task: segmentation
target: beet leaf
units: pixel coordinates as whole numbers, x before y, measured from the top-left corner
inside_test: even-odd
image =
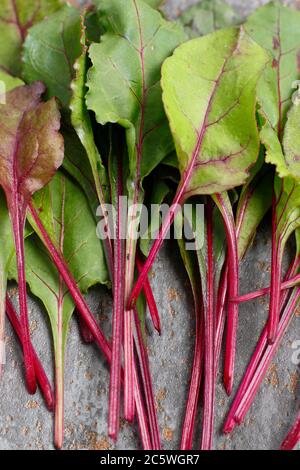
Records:
[[[94,139],[91,119],[85,105],[87,62],[88,39],[85,24],[93,14],[85,12],[81,15],[77,9],[67,5],[58,12],[48,17],[43,23],[31,28],[24,46],[24,73],[26,80],[30,82],[38,77],[46,84],[49,96],[57,96],[63,104],[64,111],[67,116],[66,122],[71,122],[82,144],[82,149],[69,125],[65,123],[63,132],[66,143],[66,153],[63,167],[77,180],[84,190],[96,216],[97,205],[102,205],[102,214],[106,214],[104,207],[105,202],[109,202],[108,187],[108,177]],[[111,275],[112,273],[113,252],[110,235],[104,242],[107,262]],[[51,46],[44,55],[45,42]],[[88,157],[90,166],[85,163]],[[56,80],[59,74],[60,79]],[[106,226],[110,227],[107,221]]]
[[[0,18],[1,30],[0,63],[0,69],[10,74],[19,76],[22,68],[21,55],[21,49],[26,37],[28,30],[32,25],[41,21],[47,15],[59,9],[62,4],[60,0],[31,0],[30,2],[26,0],[2,0],[1,5],[1,14]]]
[[[66,176],[58,172],[52,181],[34,197],[34,201],[43,220],[47,220],[47,230],[64,256],[80,290],[84,293],[92,286],[98,283],[104,284],[108,282],[108,275],[105,265],[103,251],[101,256],[101,244],[96,236],[95,221],[90,211],[86,198],[79,188]],[[55,412],[55,444],[57,448],[61,448],[63,443],[64,427],[64,358],[69,322],[75,308],[75,304],[55,266],[52,262],[40,241],[35,237],[26,240],[25,244],[27,264],[26,276],[31,292],[43,302],[49,315],[53,335],[55,358],[56,407]],[[16,279],[16,271],[10,276]],[[98,252],[98,256],[93,255]]]
[[[262,141],[266,148],[266,161],[275,165],[280,177],[299,177],[299,173],[295,151],[298,141],[297,137],[298,119],[299,112],[296,106],[291,112],[289,127],[285,132],[287,114],[292,102],[293,84],[299,77],[299,63],[300,33],[299,29],[300,13],[277,2],[272,2],[253,13],[248,20],[245,27],[247,32],[260,44],[267,49],[271,57],[269,64],[265,69],[258,86],[258,99],[260,107],[260,113],[264,121],[261,136]],[[287,226],[291,227],[290,223],[295,227],[293,220],[288,220],[285,209],[281,204],[279,194],[277,190],[279,183],[275,180],[275,194],[273,200],[271,291],[270,300],[269,327],[269,341],[274,342],[276,337],[279,318],[281,271],[284,243],[282,239],[287,237],[282,233],[279,226],[283,224],[282,229]],[[278,214],[278,205],[281,205],[281,212]],[[282,182],[283,187],[290,184]]]
[[[24,257],[24,229],[27,207],[32,195],[49,182],[62,162],[63,158],[63,139],[59,133],[60,123],[60,115],[55,100],[45,103],[41,103],[41,96],[46,89],[39,81],[30,86],[19,87],[6,94],[6,103],[0,105],[0,136],[1,142],[0,183],[5,193],[13,230],[18,268],[19,295],[22,327],[24,336],[24,356],[27,386],[30,392],[34,393],[36,386],[29,335]]]
[[[140,0],[104,0],[100,5],[99,14],[102,27],[105,31],[100,44],[92,44],[89,53],[93,65],[88,74],[88,84],[87,104],[89,109],[95,112],[97,121],[103,125],[110,122],[119,124],[126,128],[129,166],[125,189],[128,196],[128,206],[131,210],[131,216],[127,225],[125,300],[127,304],[134,279],[134,271],[136,248],[135,232],[139,225],[138,204],[143,201],[142,181],[171,151],[173,146],[161,99],[160,76],[161,66],[165,58],[169,56],[177,45],[184,40],[184,34],[179,26],[163,20],[160,14]],[[125,416],[130,422],[134,415],[133,398],[133,311],[129,310],[125,312],[124,326]],[[124,8],[127,13],[124,18]]]

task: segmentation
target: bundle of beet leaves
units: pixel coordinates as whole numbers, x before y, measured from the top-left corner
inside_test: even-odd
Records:
[[[0,184],[2,188],[0,207],[0,341],[5,339],[5,313],[22,344],[26,385],[29,393],[34,394],[38,385],[49,409],[55,411],[55,446],[62,448],[64,433],[64,360],[69,322],[75,309],[79,312],[82,335],[86,342],[95,342],[110,366],[108,433],[114,441],[118,438],[120,415],[130,422],[137,421],[143,449],[161,449],[161,442],[147,350],[145,316],[149,310],[156,331],[160,332],[160,320],[148,276],[161,246],[173,224],[178,234],[187,223],[194,237],[203,237],[203,243],[194,250],[188,250],[184,237],[177,237],[182,258],[189,277],[195,306],[196,328],[194,360],[180,449],[192,449],[201,394],[203,404],[201,450],[212,449],[213,443],[216,381],[224,341],[224,386],[229,396],[234,384],[239,303],[270,293],[269,316],[226,420],[224,432],[229,433],[244,420],[290,323],[300,298],[300,184],[300,111],[298,91],[300,72],[300,13],[274,1],[253,13],[243,25],[231,8],[221,0],[203,1],[184,13],[178,22],[167,21],[159,10],[160,0],[96,0],[84,9],[56,0],[1,0],[0,21]],[[271,287],[239,297],[239,264],[254,239],[258,227],[269,210],[272,214],[272,250]],[[55,350],[55,394],[31,342],[27,308],[27,288],[43,302],[50,319]],[[86,292],[97,283],[111,288],[114,301],[111,338],[106,338],[85,300]],[[161,221],[150,220],[149,230],[156,227],[157,236],[152,244],[145,236],[140,240],[133,235],[140,229],[142,203],[161,205],[166,200],[170,208]],[[294,233],[296,240],[296,255],[284,278],[282,264],[287,241]],[[7,296],[7,283],[11,278],[19,283],[19,316]],[[283,445],[282,449],[292,449],[300,439],[299,415]],[[205,204],[201,234],[195,232],[198,204]],[[188,200],[196,208],[182,219],[180,209]],[[114,208],[113,225],[108,215],[107,206],[110,202]],[[125,409],[119,409],[122,395]],[[125,195],[129,209],[123,207]]]

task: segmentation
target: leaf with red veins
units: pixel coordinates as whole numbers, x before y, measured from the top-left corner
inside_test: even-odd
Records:
[[[45,90],[44,84],[37,82],[32,85],[19,87],[6,94],[6,103],[0,105],[0,183],[5,193],[14,236],[17,259],[19,291],[20,315],[24,338],[23,347],[27,386],[30,393],[34,393],[36,389],[36,384],[29,330],[27,306],[24,249],[24,229],[27,207],[32,195],[48,183],[62,163],[64,154],[64,148],[63,139],[59,132],[60,124],[60,115],[55,99],[48,102],[41,102],[41,97]]]
[[[257,93],[261,115],[265,121],[261,133],[261,139],[266,148],[266,162],[276,165],[277,173],[282,177],[289,176],[295,176],[299,178],[300,171],[298,167],[299,162],[290,156],[282,145],[288,112],[292,105],[292,96],[297,100],[297,92],[300,69],[299,63],[300,51],[300,12],[283,5],[279,2],[272,2],[259,9],[251,15],[245,25],[245,29],[252,38],[263,47],[267,49],[270,55],[270,60],[258,84]]]
[[[255,118],[255,89],[257,81],[267,61],[267,56],[264,50],[253,41],[243,30],[228,29],[211,34],[206,37],[189,41],[178,48],[172,57],[164,62],[162,74],[163,99],[175,142],[182,179],[180,186],[187,197],[196,194],[210,194],[219,193],[244,183],[248,175],[249,169],[255,162],[258,156],[259,141]],[[210,51],[209,57],[206,51]]]
[[[249,171],[256,161],[259,153],[259,138],[255,113],[257,82],[268,60],[266,52],[246,34],[242,27],[240,30],[231,28],[213,33],[205,37],[192,40],[178,47],[172,56],[165,61],[162,70],[163,101],[170,124],[177,153],[181,178],[173,204],[161,227],[160,233],[151,250],[147,261],[129,300],[129,306],[134,304],[163,241],[176,214],[177,207],[190,197],[197,194],[211,194],[220,193],[243,184],[249,175]]]
[[[15,75],[19,75],[22,67],[21,56],[21,49],[27,35],[28,29],[38,22],[42,21],[46,16],[59,9],[62,5],[62,1],[58,0],[1,0],[0,25],[0,69]]]
[[[105,32],[99,44],[92,44],[89,51],[92,67],[89,71],[87,84],[88,88],[87,99],[88,109],[95,112],[96,118],[100,124],[114,123],[122,125],[126,130],[129,164],[129,169],[126,183],[128,195],[128,205],[132,211],[132,223],[128,223],[126,247],[125,304],[128,300],[134,278],[136,245],[135,232],[139,225],[139,217],[137,207],[143,200],[142,180],[173,150],[173,144],[163,106],[160,85],[162,63],[185,38],[183,30],[178,24],[169,22],[163,19],[160,13],[140,0],[104,0],[99,3],[99,14],[101,26]],[[124,329],[125,413],[125,418],[131,421],[134,415],[133,388],[133,364],[134,358],[132,325],[133,321],[133,311],[125,311]]]

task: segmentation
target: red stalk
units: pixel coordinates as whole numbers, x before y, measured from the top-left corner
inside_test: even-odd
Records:
[[[156,239],[153,244],[148,257],[146,261],[135,285],[132,291],[128,301],[128,308],[131,308],[136,305],[137,300],[147,280],[149,272],[152,267],[158,253],[171,226],[174,220],[176,214],[182,203],[184,199],[184,193],[187,183],[186,181],[184,184],[181,184],[177,192],[172,205],[169,210],[165,218],[159,231],[158,237]]]
[[[118,163],[118,174],[116,184],[117,188],[116,213],[117,211],[116,230],[114,244],[114,252],[113,295],[114,299],[112,327],[112,355],[110,381],[109,402],[108,432],[110,437],[116,441],[118,437],[120,422],[121,377],[122,346],[123,332],[124,298],[124,251],[122,237],[122,206],[121,202],[122,190],[122,171],[121,160]]]
[[[55,356],[55,396],[56,400],[55,405],[55,415],[54,438],[54,443],[56,448],[61,449],[63,445],[64,435],[64,374],[63,353],[62,355],[63,347],[62,343],[63,327],[63,290],[64,284],[60,276],[60,284],[58,302],[57,336],[57,350]]]
[[[267,338],[267,330],[268,332],[267,325],[263,331],[260,338],[255,350],[252,356],[249,364],[247,369],[234,400],[224,426],[224,432],[227,433],[233,432],[232,431],[235,426],[235,419],[234,419],[236,411],[242,399],[248,388],[266,349],[268,343]],[[295,274],[299,268],[300,257],[297,256],[290,266],[286,274],[285,279],[287,279]],[[288,297],[288,291],[281,294],[281,304],[280,309],[284,308]]]
[[[203,421],[202,433],[201,450],[211,450],[213,443],[214,414],[215,398],[215,325],[214,292],[214,271],[213,248],[213,213],[211,203],[207,203],[206,225],[207,241],[207,276],[206,297],[204,300],[204,369],[205,373],[204,388],[204,398]]]
[[[247,389],[236,406],[236,410],[234,414],[234,419],[235,423],[241,424],[245,417],[252,403],[274,357],[285,333],[291,321],[295,309],[299,300],[300,294],[300,287],[293,292],[293,293],[284,311],[280,320],[278,332],[275,342],[271,345],[267,344],[268,332],[267,326],[265,329],[261,341],[265,340],[266,348],[259,362],[259,364],[251,378],[250,382],[247,385]],[[228,425],[228,432],[231,432],[235,424],[231,421]]]
[[[151,286],[148,277],[147,279],[144,286],[144,292],[147,303],[151,317],[153,325],[156,330],[159,334],[160,336],[161,332],[161,325],[160,318],[155,300],[153,294]],[[143,269],[143,262],[141,259],[140,255],[138,254],[136,259],[136,263],[139,273],[141,273]]]
[[[280,312],[280,308],[281,274],[282,266],[280,254],[280,244],[277,238],[277,220],[276,211],[277,205],[276,201],[275,194],[273,194],[272,209],[272,250],[271,273],[270,300],[269,312],[268,329],[268,340],[272,345],[276,338],[278,327]]]
[[[43,395],[46,405],[49,411],[54,411],[54,403],[55,403],[53,391],[49,381],[42,365],[31,343],[33,360],[36,377],[38,383],[41,391]],[[22,346],[23,341],[22,328],[19,319],[11,302],[8,296],[6,298],[6,313],[9,320]]]
[[[218,292],[217,311],[217,325],[216,329],[215,350],[215,378],[217,378],[218,368],[221,353],[223,337],[224,335],[226,319],[226,302],[228,286],[228,269],[227,262],[223,270]]]
[[[35,394],[37,386],[36,381],[30,337],[28,314],[25,266],[24,241],[24,230],[26,214],[26,208],[23,203],[19,200],[18,194],[16,194],[17,201],[12,204],[8,200],[9,208],[9,212],[11,217],[13,228],[17,262],[19,294],[20,316],[20,323],[21,321],[23,339],[22,343],[24,359],[25,373],[26,383],[29,394]]]
[[[241,303],[253,300],[262,296],[270,294],[270,287],[267,287],[254,292],[239,296],[235,298],[229,299],[230,302]],[[300,274],[295,275],[293,274],[288,274],[285,281],[281,283],[281,296],[285,290],[285,298],[288,294],[288,289],[295,287],[300,283]],[[299,256],[293,261],[292,265],[299,266],[300,257]],[[292,273],[296,271],[290,266],[289,270],[293,269]]]
[[[299,441],[300,439],[300,412],[299,412],[295,423],[290,431],[281,445],[280,450],[288,451],[293,450]]]
[[[204,350],[203,346],[204,342],[204,333],[203,310],[203,303],[199,301],[198,296],[194,292],[194,297],[196,320],[196,338],[191,380],[185,414],[185,416],[182,433],[180,449],[183,450],[192,450],[194,432],[197,409],[199,399],[200,389],[203,371],[203,362]]]
[[[141,372],[144,388],[146,404],[148,412],[150,429],[152,440],[152,446],[153,450],[161,450],[161,444],[159,428],[156,409],[149,363],[148,356],[145,345],[143,339],[141,327],[140,322],[138,315],[137,309],[135,307],[134,312],[134,316],[137,335],[136,347],[140,361],[140,366]]]
[[[30,203],[28,207],[32,217],[40,233],[41,237],[66,285],[67,286],[79,312],[90,330],[96,342],[109,364],[111,364],[112,354],[111,347],[103,332],[98,325],[75,281],[61,253],[58,252],[47,233],[32,203]],[[137,374],[135,367],[134,368],[135,401],[137,412],[138,421],[142,443],[145,450],[151,450],[152,448],[151,441],[148,428],[147,417],[144,406]]]
[[[230,259],[230,263],[228,263],[228,294],[229,298],[238,296],[239,287],[239,265],[238,252],[237,237],[233,215],[227,208],[221,194],[217,194],[215,197],[216,202],[221,212],[224,222],[227,240],[228,258]],[[227,393],[230,397],[233,387],[236,351],[237,330],[238,324],[238,304],[228,303],[228,311],[226,344],[224,373],[224,385]]]

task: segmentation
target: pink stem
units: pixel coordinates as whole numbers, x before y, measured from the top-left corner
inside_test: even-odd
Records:
[[[41,391],[44,397],[45,402],[49,411],[54,411],[54,404],[55,403],[53,391],[49,381],[42,365],[31,343],[33,360],[36,377],[38,383]],[[21,325],[17,315],[13,306],[8,296],[6,298],[6,310],[7,316],[21,344],[23,343],[23,338]]]
[[[216,329],[215,350],[215,378],[217,377],[219,361],[220,359],[223,338],[225,329],[226,317],[226,302],[228,286],[228,262],[227,262],[223,271],[218,293],[217,314],[217,325]]]
[[[248,367],[244,376],[232,405],[224,426],[224,433],[231,433],[236,424],[235,419],[235,414],[238,407],[254,375],[266,349],[268,343],[267,338],[268,327],[266,326],[263,331],[261,335],[258,343],[249,363]],[[297,256],[290,266],[286,274],[285,279],[287,279],[295,274],[299,268],[300,257]],[[288,295],[288,291],[281,294],[281,304],[280,309],[284,308]]]
[[[275,341],[272,345],[268,344],[261,360],[253,376],[245,394],[244,394],[235,414],[235,421],[239,424],[241,424],[245,417],[252,403],[274,357],[285,333],[291,321],[295,309],[299,300],[300,294],[300,287],[294,291],[288,304],[285,309],[279,324],[278,334]]]
[[[46,231],[32,203],[29,203],[29,210],[40,233],[41,237],[66,285],[67,286],[80,314],[81,314],[92,334],[96,342],[109,364],[111,364],[112,353],[110,345],[104,334],[98,325],[75,281],[61,253],[58,252]],[[140,434],[144,450],[151,450],[152,446],[148,428],[147,417],[142,398],[141,391],[136,369],[134,367],[135,398]]]
[[[122,171],[121,162],[118,162],[118,175],[116,183],[117,189],[117,193],[116,208],[117,212],[116,229],[114,244],[114,271],[113,275],[114,281],[113,288],[114,298],[112,328],[112,356],[110,380],[109,405],[108,430],[110,437],[116,441],[119,433],[120,419],[121,380],[122,343],[123,335],[124,296],[125,295],[124,276],[124,250],[122,238],[122,206],[121,202],[122,190]]]
[[[159,334],[161,334],[161,325],[160,318],[155,300],[154,298],[152,289],[148,278],[147,278],[143,289],[151,317],[154,328],[156,329]],[[138,254],[136,259],[136,263],[139,273],[141,273],[143,269],[143,265],[144,265],[139,254]]]
[[[20,201],[16,201],[12,208],[9,203],[9,210],[12,220],[15,243],[17,263],[18,273],[19,300],[20,310],[20,320],[21,322],[23,339],[22,344],[24,357],[25,373],[27,389],[30,394],[35,394],[37,386],[33,361],[29,327],[26,282],[24,244],[24,230],[26,209],[22,207],[23,205]]]
[[[277,221],[276,210],[277,206],[276,201],[275,194],[273,194],[272,209],[272,251],[271,274],[270,299],[269,313],[268,328],[268,340],[271,344],[275,341],[277,333],[280,313],[280,307],[281,275],[282,266],[280,252],[280,244],[277,240]]]
[[[262,296],[270,294],[270,287],[268,287],[251,293],[245,294],[245,295],[230,299],[230,302],[237,303],[241,303],[253,300]],[[290,280],[282,282],[280,288],[281,286],[281,292],[283,291],[287,291],[287,290],[296,286],[300,283],[300,274],[298,274],[290,279]]]
[[[290,431],[281,445],[280,450],[288,451],[293,450],[299,441],[300,439],[300,412],[299,412],[295,423]]]
[[[143,340],[141,327],[140,322],[138,315],[137,309],[135,307],[134,312],[134,316],[137,335],[136,349],[137,349],[140,360],[140,365],[141,373],[144,385],[145,396],[149,419],[149,424],[151,433],[153,450],[161,450],[161,444],[159,428],[156,409],[151,376],[148,356],[145,345]]]
[[[160,229],[159,234],[153,245],[151,249],[148,257],[146,261],[135,285],[130,296],[128,303],[128,309],[136,305],[137,300],[143,288],[148,277],[149,272],[152,267],[158,253],[169,230],[174,220],[176,214],[182,204],[184,197],[184,192],[186,187],[186,183],[180,185],[175,197],[173,203],[168,212],[164,220]]]
[[[195,349],[192,370],[192,374],[187,403],[186,407],[185,416],[182,433],[180,449],[183,450],[192,450],[193,441],[196,417],[200,391],[201,382],[203,374],[204,338],[203,306],[203,302],[198,299],[195,291],[194,295],[194,299],[196,319],[196,336]]]
[[[216,194],[215,198],[222,215],[224,221],[227,241],[228,256],[230,260],[228,267],[228,292],[229,298],[238,296],[239,286],[239,266],[238,251],[237,238],[234,219],[232,213],[229,212],[223,199],[221,194]],[[231,395],[234,379],[234,374],[236,354],[237,329],[238,327],[238,304],[229,303],[228,308],[228,312],[226,344],[224,374],[224,384],[227,394]]]
[[[204,370],[205,374],[204,387],[204,398],[203,421],[201,446],[201,450],[211,450],[213,443],[214,414],[215,400],[215,319],[214,315],[215,311],[214,306],[214,274],[213,251],[213,213],[211,203],[207,203],[206,227],[207,237],[207,264],[206,297],[204,300]]]

